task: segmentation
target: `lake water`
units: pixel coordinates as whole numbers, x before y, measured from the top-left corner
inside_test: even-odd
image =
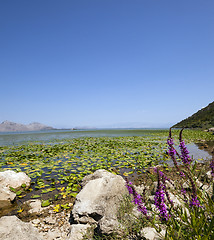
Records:
[[[103,129],[95,130],[97,129],[93,130],[56,130],[28,132],[10,132],[0,133],[0,146],[10,145],[14,145],[23,144],[32,141],[44,142],[48,142],[56,140],[68,139],[86,137],[110,137],[131,136],[149,136],[154,129]]]
[[[91,130],[54,130],[31,132],[10,132],[0,133],[0,146],[17,145],[21,144],[25,144],[29,142],[50,142],[58,140],[77,138],[86,137],[106,137],[141,136],[149,136],[157,130],[167,130],[165,129],[101,129],[97,130],[96,128]],[[200,159],[209,160],[213,157],[208,151],[201,149],[195,144],[188,144],[187,146],[191,156],[195,159]]]

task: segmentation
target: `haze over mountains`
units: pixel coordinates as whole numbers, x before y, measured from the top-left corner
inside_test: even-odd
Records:
[[[34,122],[26,125],[8,121],[3,121],[0,125],[0,132],[10,132],[27,131],[34,131],[49,130],[53,130],[54,128],[40,123]]]

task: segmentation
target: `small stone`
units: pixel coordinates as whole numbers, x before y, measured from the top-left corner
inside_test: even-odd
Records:
[[[92,225],[86,224],[75,224],[71,225],[70,231],[67,239],[65,240],[83,240],[83,237],[86,236],[87,236],[87,239],[92,239],[93,234],[93,230],[91,226]]]
[[[165,233],[167,231],[163,230],[159,233],[153,228],[151,227],[146,227],[144,228],[143,228],[141,232],[142,232],[142,236],[146,238],[148,240],[159,240],[164,239]]]
[[[43,208],[41,206],[41,201],[38,199],[33,199],[35,200],[30,200],[25,202],[25,204],[27,204],[31,209],[30,208],[29,213],[33,214],[34,213],[38,214],[42,212],[43,210]]]
[[[45,223],[53,225],[54,223],[55,225],[56,220],[51,216],[49,216],[45,218],[44,221]]]

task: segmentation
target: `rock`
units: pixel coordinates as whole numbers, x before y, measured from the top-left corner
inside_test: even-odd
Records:
[[[98,170],[92,174],[85,177],[82,182],[83,188],[78,194],[72,211],[72,215],[75,223],[88,224],[97,224],[99,229],[101,233],[109,234],[116,230],[118,226],[117,215],[117,211],[122,199],[123,195],[128,194],[128,192],[125,186],[125,180],[120,176],[110,173],[105,170]]]
[[[0,209],[3,208],[5,208],[11,206],[16,197],[16,194],[10,191],[7,187],[0,185]]]
[[[29,188],[31,180],[25,173],[21,172],[17,173],[11,170],[6,170],[8,171],[0,172],[0,209],[3,208],[9,207],[15,199],[16,195],[14,192],[10,191],[10,187],[14,188],[16,190],[20,189],[23,184],[25,184],[25,188]]]
[[[136,186],[135,184],[134,187],[138,194],[143,194],[144,190],[148,189],[148,187],[143,184]]]
[[[15,216],[5,216],[0,218],[0,240],[42,240],[42,239],[39,233],[35,227],[30,223],[27,223],[23,222]]]
[[[49,230],[48,231],[45,237],[45,240],[50,240],[61,239],[61,234],[59,230],[60,229],[55,228],[57,229]]]
[[[209,171],[205,174],[205,177],[209,178],[207,179],[212,179],[212,177],[211,170]]]
[[[25,189],[29,188],[31,181],[31,179],[23,172],[21,172],[17,173],[11,170],[6,170],[8,171],[0,172],[0,183],[1,185],[9,188],[10,187],[11,187],[17,190],[20,189],[23,184],[27,185],[26,186]]]
[[[31,214],[35,213],[38,214],[42,212],[43,210],[43,208],[41,206],[41,201],[38,199],[33,199],[35,200],[30,200],[25,202],[25,204],[27,204],[30,208],[29,213]]]
[[[165,233],[167,231],[163,230],[159,233],[153,228],[151,227],[146,227],[144,228],[143,228],[141,232],[142,232],[142,236],[148,240],[159,240],[164,239]]]
[[[57,219],[53,219],[55,218],[51,215],[47,217],[44,219],[44,222],[50,225],[54,225],[56,220]]]
[[[214,132],[214,128],[210,128],[209,127],[208,132]]]
[[[181,202],[181,198],[180,200],[176,197],[178,196],[176,196],[170,192],[169,191],[169,196],[171,201],[173,201],[173,205],[176,207],[178,206],[182,206],[185,204]]]
[[[80,240],[84,239],[84,235],[86,237],[87,235],[87,239],[92,239],[93,237],[93,229],[90,224],[73,224],[70,229],[70,231],[67,239],[65,240]]]

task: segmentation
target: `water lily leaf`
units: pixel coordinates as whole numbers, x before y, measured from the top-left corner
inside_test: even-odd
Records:
[[[61,207],[65,209],[69,209],[71,207],[67,204],[69,203],[65,204],[64,205],[62,204],[61,203]]]
[[[12,192],[16,192],[16,191],[13,187],[9,187]]]
[[[51,204],[49,200],[46,200],[42,201],[41,205],[42,207],[46,207],[50,205]]]
[[[22,190],[20,190],[16,192],[17,197],[18,196],[22,194]]]
[[[71,195],[70,196],[74,197],[75,198],[76,197],[78,193],[74,192],[69,194]]]
[[[35,195],[31,196],[31,198],[40,198],[42,196],[38,195]]]

